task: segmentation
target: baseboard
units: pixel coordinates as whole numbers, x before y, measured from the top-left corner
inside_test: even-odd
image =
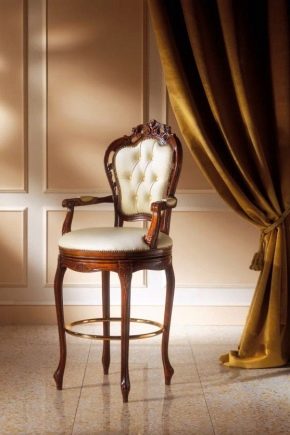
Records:
[[[172,323],[178,325],[244,325],[249,307],[247,306],[174,306]],[[6,305],[0,307],[0,325],[18,324],[21,325],[28,324],[51,325],[56,323],[55,307],[52,305]],[[65,308],[65,317],[68,322],[79,319],[86,318],[101,317],[101,306],[87,306],[67,305]],[[132,309],[132,317],[146,318],[163,322],[162,321],[164,307],[160,306],[134,306]],[[111,309],[111,316],[120,316],[120,307],[114,305]]]

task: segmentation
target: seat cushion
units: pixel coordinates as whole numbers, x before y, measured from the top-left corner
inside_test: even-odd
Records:
[[[89,228],[77,230],[64,234],[59,241],[59,247],[66,249],[92,251],[100,251],[104,252],[109,251],[127,251],[146,251],[150,250],[149,246],[144,242],[143,237],[146,233],[146,230],[139,228],[111,228],[98,227],[96,228]],[[157,249],[161,249],[170,248],[172,245],[172,239],[167,235],[163,233],[159,233]]]

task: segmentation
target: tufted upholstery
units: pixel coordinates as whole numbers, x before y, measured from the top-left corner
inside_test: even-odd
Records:
[[[160,145],[156,139],[146,139],[133,146],[124,147],[115,153],[113,164],[115,174],[121,194],[120,203],[121,210],[124,214],[129,215],[139,213],[150,213],[150,206],[152,202],[160,200],[165,197],[172,164],[172,149],[168,144]]]
[[[91,251],[103,251],[101,252],[110,251],[146,251],[150,250],[149,246],[144,242],[143,237],[147,231],[140,228],[103,228],[88,228],[74,231],[64,234],[59,241],[59,245],[61,248]],[[159,233],[157,248],[163,249],[172,246],[172,239],[167,235],[163,233]]]

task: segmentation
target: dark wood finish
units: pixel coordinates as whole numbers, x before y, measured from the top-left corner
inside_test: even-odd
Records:
[[[162,358],[164,370],[165,380],[166,385],[170,385],[172,377],[174,373],[174,370],[170,363],[168,353],[168,348],[170,328],[172,311],[174,295],[175,283],[174,271],[171,263],[165,270],[166,274],[166,300],[165,305],[164,320],[163,324],[164,328],[162,339]]]
[[[62,206],[67,208],[68,209],[65,220],[64,221],[62,229],[62,234],[64,234],[71,231],[71,226],[74,214],[74,208],[77,206],[83,206],[104,203],[113,203],[113,198],[111,194],[110,196],[102,197],[100,197],[102,198],[89,196],[77,198],[71,198],[63,200],[62,205]]]
[[[106,319],[110,318],[110,271],[102,271],[102,298],[103,318]],[[102,361],[104,374],[106,375],[109,373],[110,359],[110,341],[104,339],[103,344],[103,348]],[[103,322],[103,336],[110,336],[110,322]]]
[[[55,280],[55,294],[60,346],[60,362],[54,376],[58,388],[61,390],[66,358],[66,345],[62,293],[62,286],[63,278],[66,268],[81,272],[102,271],[102,286],[103,318],[110,319],[110,306],[109,275],[110,271],[118,273],[121,285],[122,304],[121,311],[121,389],[124,402],[127,402],[130,389],[129,364],[130,301],[132,273],[141,270],[166,270],[167,285],[162,344],[162,357],[166,384],[170,384],[171,378],[174,372],[169,360],[168,353],[169,334],[174,292],[174,277],[171,248],[161,249],[157,248],[158,235],[160,231],[169,234],[171,213],[177,201],[174,196],[181,168],[182,158],[182,149],[178,138],[173,134],[168,126],[152,121],[151,122],[137,126],[130,136],[125,136],[113,142],[106,151],[104,160],[106,173],[112,190],[112,195],[101,198],[93,197],[70,198],[63,201],[63,206],[68,208],[67,213],[63,226],[63,234],[70,231],[75,207],[96,204],[105,202],[114,204],[115,218],[115,226],[122,228],[124,221],[151,221],[144,239],[151,249],[140,252],[110,252],[88,251],[60,248],[59,260]],[[142,140],[147,138],[154,138],[162,145],[169,144],[173,149],[172,167],[165,199],[151,204],[151,213],[141,213],[126,215],[122,213],[119,200],[121,194],[114,168],[114,155],[121,148],[127,146],[135,146]],[[104,339],[102,360],[104,373],[108,374],[110,361],[110,342]],[[110,322],[104,322],[103,332],[107,337],[110,333]]]
[[[177,203],[177,199],[173,196],[162,201],[153,202],[151,205],[152,216],[150,225],[144,240],[151,248],[156,248],[159,233],[162,222],[162,212],[171,209],[175,207]],[[169,232],[169,227],[168,230]]]
[[[64,321],[63,300],[63,294],[62,285],[64,276],[66,269],[62,264],[62,260],[59,254],[57,269],[55,277],[54,287],[56,308],[57,317],[58,325],[59,338],[60,348],[60,357],[58,366],[54,374],[54,378],[58,389],[62,389],[63,382],[63,378],[66,362],[66,357],[67,353],[66,348],[65,325]]]
[[[130,383],[128,362],[129,358],[129,344],[130,322],[130,310],[131,288],[132,270],[130,262],[129,264],[125,264],[121,266],[119,272],[119,276],[121,287],[121,389],[124,403],[128,402],[128,397],[130,389]]]

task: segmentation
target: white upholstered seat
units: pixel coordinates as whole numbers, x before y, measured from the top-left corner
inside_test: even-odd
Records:
[[[146,233],[146,229],[139,228],[98,227],[94,228],[88,228],[72,231],[63,235],[59,241],[59,248],[92,251],[115,251],[149,251],[150,247],[144,242],[143,237]],[[161,249],[170,248],[172,245],[172,239],[167,235],[160,232],[159,235],[157,245],[157,249]]]

